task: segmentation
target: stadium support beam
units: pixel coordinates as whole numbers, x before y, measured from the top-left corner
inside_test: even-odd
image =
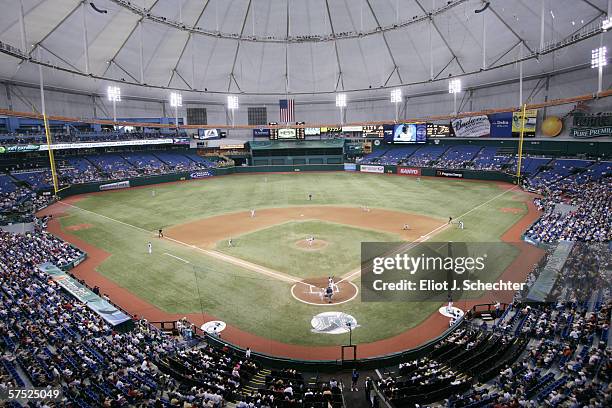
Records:
[[[23,0],[19,0],[19,19],[20,31],[21,41],[22,51],[24,52],[28,52],[27,41],[25,25],[25,21],[23,4]]]
[[[141,16],[136,22],[120,45],[116,50],[113,55],[108,61],[109,62],[102,76],[105,76],[108,71],[110,67],[110,62],[114,62],[115,59],[124,47],[139,26],[140,22],[145,18]],[[148,10],[152,10],[159,1],[160,0],[155,0],[154,2]]]
[[[482,69],[486,71],[486,37],[487,39],[486,32],[486,10],[481,13],[482,15]]]
[[[70,67],[75,70],[79,71],[81,70],[64,58],[58,55],[57,54],[46,47],[41,43],[40,44],[39,42],[38,47],[43,49]]]
[[[5,81],[4,86],[5,84],[5,89],[7,100],[7,102],[9,110],[13,110],[12,97],[11,88],[9,83]]]
[[[111,63],[118,67],[118,68],[130,77],[134,81],[138,82],[138,81],[134,75],[133,75],[118,63],[114,60],[112,60]],[[109,65],[111,65],[110,63]]]
[[[534,50],[532,49],[526,44],[524,39],[506,22],[495,10],[492,5],[491,6],[490,4],[489,9],[506,28],[522,43],[523,43],[528,50],[533,54],[535,54]]]
[[[227,91],[230,92],[231,88],[232,80],[238,85],[237,81],[236,81],[234,73],[238,55],[240,50],[241,44],[240,39],[237,44],[233,59],[232,67],[229,75],[228,82],[228,86]],[[248,17],[249,11],[251,7],[252,1],[253,0],[249,0],[245,14],[241,25],[240,38],[243,35]]]
[[[37,42],[37,44],[41,44],[42,43],[48,38],[70,17],[81,7],[81,3],[77,3],[77,5],[73,8],[49,31],[47,33],[44,37]],[[29,52],[30,56],[34,50],[33,49]],[[27,49],[23,51],[27,51]]]
[[[139,38],[139,65],[140,79],[140,83],[144,84],[144,38],[143,40],[144,34],[144,27],[142,19],[138,22]]]
[[[397,74],[400,84],[404,82],[401,75],[399,68],[390,47],[385,34],[379,21],[378,17],[374,11],[373,7],[371,5],[370,0],[366,0],[366,3],[376,23],[378,29],[380,29],[383,40],[392,62],[394,66],[394,69]]]
[[[333,42],[338,72],[338,76],[335,87],[335,91],[337,91],[340,84],[342,89],[344,91],[343,74],[339,56],[337,45],[336,36],[329,6],[328,0],[325,0],[326,10],[327,15],[330,26],[330,29],[334,38]]]
[[[458,65],[462,72],[462,74],[466,72],[456,54],[436,24],[433,18],[433,15],[429,15],[430,22],[440,37],[451,54],[457,62]],[[424,8],[419,0],[415,0],[416,3],[424,13],[429,14],[425,8]]]
[[[86,18],[86,3],[84,0],[81,4],[82,21],[82,25],[83,47],[84,55],[85,73],[90,73],[89,66],[89,57],[88,40],[88,36]]]
[[[540,0],[541,4],[540,25],[540,36],[539,51],[542,51],[544,48],[545,23],[545,0]]]
[[[167,86],[169,87],[180,62],[189,44],[194,42],[192,38],[193,33],[189,33],[185,42],[182,47],[181,51],[174,66]],[[203,15],[207,7],[211,0],[205,1],[205,3],[201,11],[195,21],[193,25],[194,27],[197,26]],[[195,89],[195,75],[193,72],[194,68],[193,53],[193,45],[192,48],[192,82],[191,86],[187,84],[191,89]],[[248,15],[248,9],[247,12]]]
[[[608,8],[607,12],[591,2],[590,0],[582,0],[582,1],[600,12],[600,13],[605,14],[607,13],[609,16],[612,11],[610,8],[610,1],[608,1]]]

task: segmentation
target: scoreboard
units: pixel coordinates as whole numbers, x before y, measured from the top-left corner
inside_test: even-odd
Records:
[[[301,127],[303,128],[297,128],[296,131],[297,131],[296,134],[297,139],[305,139],[305,128]],[[305,125],[305,122],[296,122],[296,125]]]
[[[364,126],[363,127],[363,136],[366,137],[374,137],[383,138],[384,136],[384,126],[382,125],[366,125]]]
[[[278,128],[270,128],[270,132],[269,136],[270,140],[274,140],[278,139]],[[275,126],[279,124],[276,122],[269,122],[268,125]]]
[[[269,136],[270,140],[298,140],[305,139],[305,133],[304,128],[275,128],[271,127]],[[272,126],[276,126],[279,124],[275,122],[269,122],[268,125]],[[297,122],[296,125],[303,125],[305,122]]]
[[[426,133],[427,131],[427,137],[435,137],[433,138],[440,137],[449,137],[451,132],[450,131],[450,125],[448,125],[428,123],[427,126]]]

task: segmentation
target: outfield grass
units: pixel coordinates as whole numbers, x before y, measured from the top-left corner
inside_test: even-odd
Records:
[[[333,276],[337,277],[360,267],[360,250],[361,242],[397,242],[402,240],[398,235],[385,233],[322,221],[299,221],[285,223],[234,238],[235,246],[229,248],[225,240],[217,242],[217,250],[233,256],[301,278],[307,278]],[[318,240],[326,241],[327,246],[319,250],[311,251],[298,248],[295,242],[306,239],[310,236],[314,236]],[[270,256],[272,250],[275,256]]]
[[[197,313],[202,310],[246,331],[267,338],[300,345],[328,345],[346,342],[345,337],[310,333],[310,321],[313,315],[329,309],[298,303],[290,294],[290,284],[272,279],[211,258],[199,251],[165,240],[156,240],[150,231],[214,215],[257,208],[299,205],[334,205],[379,207],[438,217],[458,216],[479,207],[464,217],[466,230],[449,229],[437,235],[434,240],[498,241],[501,235],[523,215],[500,211],[503,207],[521,208],[526,212],[525,204],[515,201],[515,192],[502,193],[501,189],[491,183],[430,179],[423,179],[419,182],[412,178],[341,173],[294,174],[276,174],[220,177],[185,183],[171,184],[91,195],[75,204],[90,213],[73,208],[61,222],[63,227],[80,224],[92,224],[92,228],[69,232],[112,254],[98,269],[103,275],[165,311],[172,313]],[[390,337],[417,325],[440,306],[436,303],[363,303],[357,300],[333,308],[355,316],[361,326],[352,333],[355,342],[369,342]],[[262,239],[258,244],[265,257],[273,258],[282,253],[277,245],[266,245]],[[349,234],[345,240],[355,246],[363,236],[355,239]],[[147,255],[146,244],[149,240],[153,242],[153,255]],[[305,199],[309,191],[315,196],[312,204]],[[165,252],[187,260],[188,264],[169,256]]]

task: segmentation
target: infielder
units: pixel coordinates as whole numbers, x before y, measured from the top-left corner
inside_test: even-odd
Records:
[[[254,218],[255,216],[255,209],[251,209],[250,212],[251,218]]]
[[[233,247],[233,242],[232,238],[229,238],[228,241],[228,247]]]
[[[406,223],[405,225],[404,223],[403,230],[410,230],[410,227],[408,223]]]

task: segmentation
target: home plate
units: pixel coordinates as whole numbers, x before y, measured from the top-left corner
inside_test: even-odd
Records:
[[[439,308],[439,313],[446,317],[452,318],[453,317],[460,317],[464,315],[464,311],[456,307],[449,308],[452,310],[449,310],[448,306],[443,306]]]

